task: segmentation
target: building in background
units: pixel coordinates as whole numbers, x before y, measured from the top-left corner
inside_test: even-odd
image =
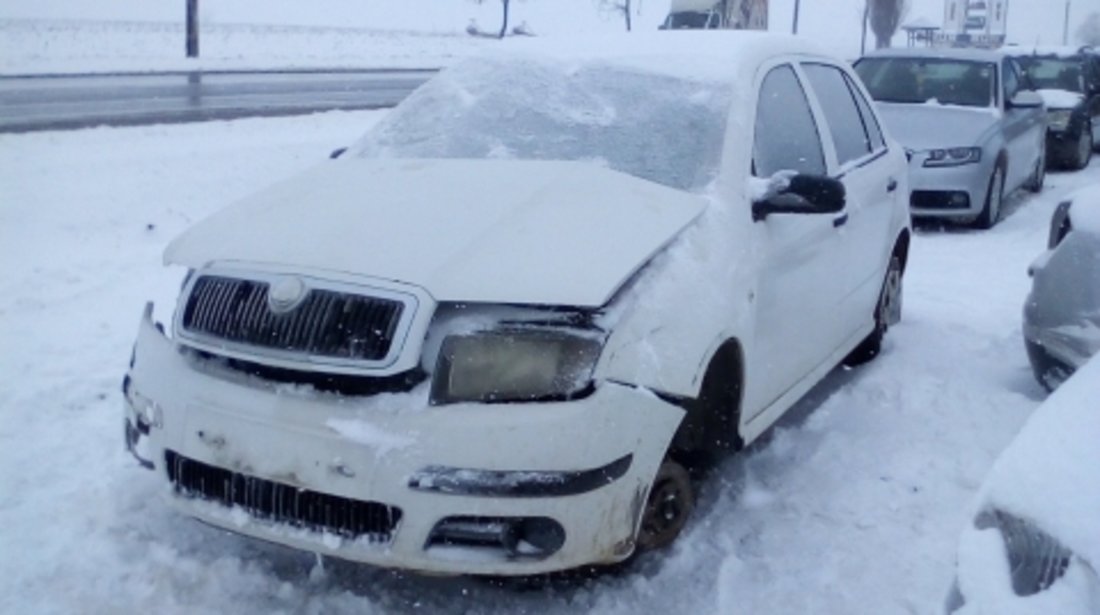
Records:
[[[743,29],[768,30],[768,0],[672,0],[668,16],[660,28],[665,29]]]
[[[1008,0],[945,0],[944,27],[934,40],[940,45],[997,48],[1005,43],[1007,28]]]

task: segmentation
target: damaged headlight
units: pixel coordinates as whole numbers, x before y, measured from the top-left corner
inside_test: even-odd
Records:
[[[1030,596],[1045,590],[1064,575],[1069,565],[1072,553],[1055,539],[1027,521],[1001,511],[994,511],[981,513],[975,521],[977,529],[998,528],[1003,538],[1009,563],[1010,572],[1014,592],[1020,596]]]
[[[592,372],[600,354],[602,344],[600,339],[566,331],[517,328],[448,336],[443,342],[433,377],[431,403],[534,401],[567,399],[583,392],[590,386]]]

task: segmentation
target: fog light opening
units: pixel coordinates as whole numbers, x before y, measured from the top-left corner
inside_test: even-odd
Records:
[[[565,540],[565,531],[559,522],[543,517],[520,517],[512,518],[490,517],[448,517],[437,523],[430,534],[426,548],[439,547],[464,547],[499,551],[504,557],[539,559],[547,557],[560,550]]]

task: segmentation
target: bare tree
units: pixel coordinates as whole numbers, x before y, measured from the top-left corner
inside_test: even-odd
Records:
[[[511,0],[500,0],[502,5],[502,11],[503,11],[501,28],[498,35],[498,38],[502,39],[506,36],[508,28],[509,13]],[[475,0],[479,4],[483,4],[486,0]]]
[[[1076,33],[1078,41],[1083,45],[1088,45],[1096,47],[1100,46],[1100,12],[1092,12],[1087,16],[1085,20],[1078,29]]]
[[[885,48],[890,46],[891,39],[898,29],[902,20],[908,12],[909,6],[908,0],[866,0],[868,19],[876,40],[876,48]]]
[[[617,13],[622,15],[624,19],[627,32],[632,31],[632,19],[631,14],[636,6],[640,13],[640,0],[636,3],[631,0],[596,0],[597,8],[602,12]]]

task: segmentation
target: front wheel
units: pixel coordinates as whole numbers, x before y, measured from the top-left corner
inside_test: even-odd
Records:
[[[884,280],[874,315],[874,330],[844,359],[843,363],[848,366],[854,366],[869,362],[880,354],[883,341],[888,328],[901,321],[903,289],[902,283],[903,269],[900,256],[894,253],[891,258]]]
[[[1087,125],[1082,130],[1077,142],[1075,150],[1067,165],[1072,170],[1078,170],[1086,168],[1091,160],[1093,149],[1093,144],[1091,131]]]
[[[658,470],[648,495],[637,538],[637,547],[643,551],[664,548],[676,539],[685,525],[694,507],[694,490],[689,473],[683,466],[667,457]]]
[[[1024,187],[1029,191],[1035,193],[1040,193],[1045,183],[1047,160],[1046,148],[1044,144],[1040,151],[1040,155],[1032,175]]]
[[[974,223],[975,227],[981,229],[988,229],[995,225],[1000,217],[1002,202],[1003,202],[1005,181],[1003,165],[996,166],[990,179],[989,186],[983,209]]]

